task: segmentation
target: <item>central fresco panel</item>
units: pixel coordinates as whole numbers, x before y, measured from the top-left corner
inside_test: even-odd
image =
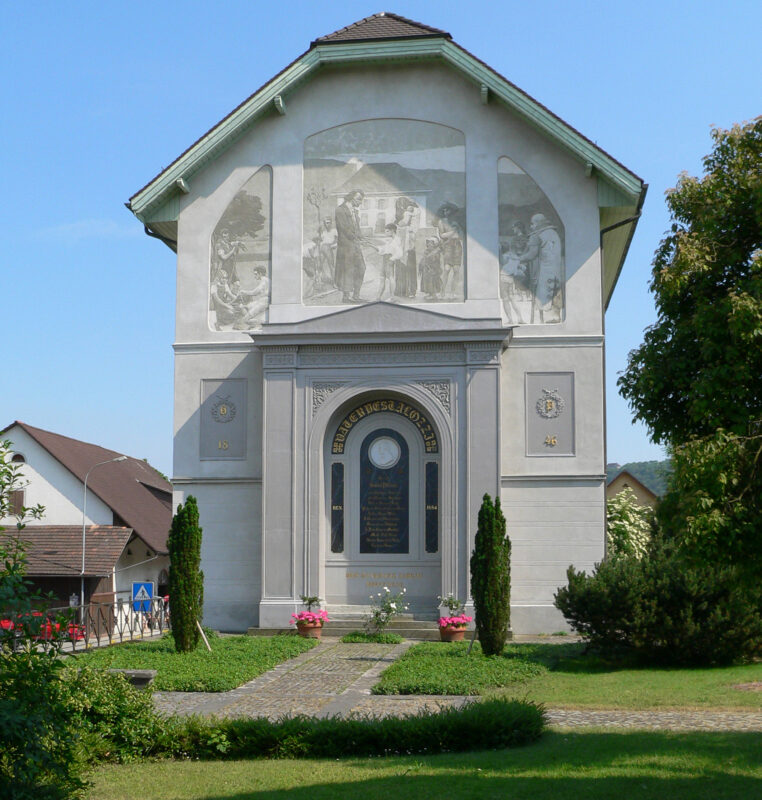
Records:
[[[439,124],[403,119],[375,119],[341,125],[309,137],[304,143],[303,264],[302,298],[305,305],[361,304],[381,300],[405,303],[460,302],[464,301],[466,242],[465,171],[465,144],[462,132]]]

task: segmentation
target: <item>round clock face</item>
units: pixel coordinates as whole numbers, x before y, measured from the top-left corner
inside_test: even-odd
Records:
[[[368,449],[369,457],[374,466],[383,469],[387,469],[395,465],[400,457],[400,448],[397,442],[389,437],[383,436],[374,440]]]

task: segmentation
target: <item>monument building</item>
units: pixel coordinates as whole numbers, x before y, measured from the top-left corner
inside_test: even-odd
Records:
[[[321,597],[329,613],[361,611],[378,591],[405,589],[413,614],[435,617],[438,597],[451,593],[470,603],[469,564],[483,494],[500,496],[512,543],[512,629],[519,632],[553,631],[564,626],[551,601],[569,564],[588,569],[604,555],[605,494],[604,313],[624,260],[647,189],[639,177],[452,40],[450,33],[388,13],[375,15],[313,41],[307,51],[242,103],[129,200],[129,207],[147,229],[177,252],[174,466],[175,503],[196,495],[202,518],[206,624],[225,630],[285,626],[303,594]]]

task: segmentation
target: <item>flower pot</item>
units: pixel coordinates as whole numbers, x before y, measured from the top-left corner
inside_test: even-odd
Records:
[[[321,637],[323,624],[319,621],[312,622],[298,621],[296,624],[298,635],[305,638],[311,638],[320,639]]]
[[[439,629],[441,641],[448,642],[462,641],[464,638],[466,630],[466,625],[460,626],[441,626]]]

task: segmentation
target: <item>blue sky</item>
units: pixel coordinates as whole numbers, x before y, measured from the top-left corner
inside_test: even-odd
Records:
[[[650,186],[643,215],[607,316],[608,458],[620,462],[663,457],[616,392],[615,379],[656,314],[647,287],[653,253],[669,223],[663,197],[682,170],[699,175],[702,157],[711,150],[710,126],[728,127],[762,113],[762,4],[755,0],[723,2],[563,2],[525,3],[449,2],[253,2],[35,2],[0,6],[3,212],[0,221],[3,249],[3,380],[0,395],[0,428],[16,419],[143,458],[171,475],[175,258],[170,249],[145,235],[123,203],[217,121],[308,47],[311,40],[380,10],[392,11],[449,31],[453,38],[639,174]]]

